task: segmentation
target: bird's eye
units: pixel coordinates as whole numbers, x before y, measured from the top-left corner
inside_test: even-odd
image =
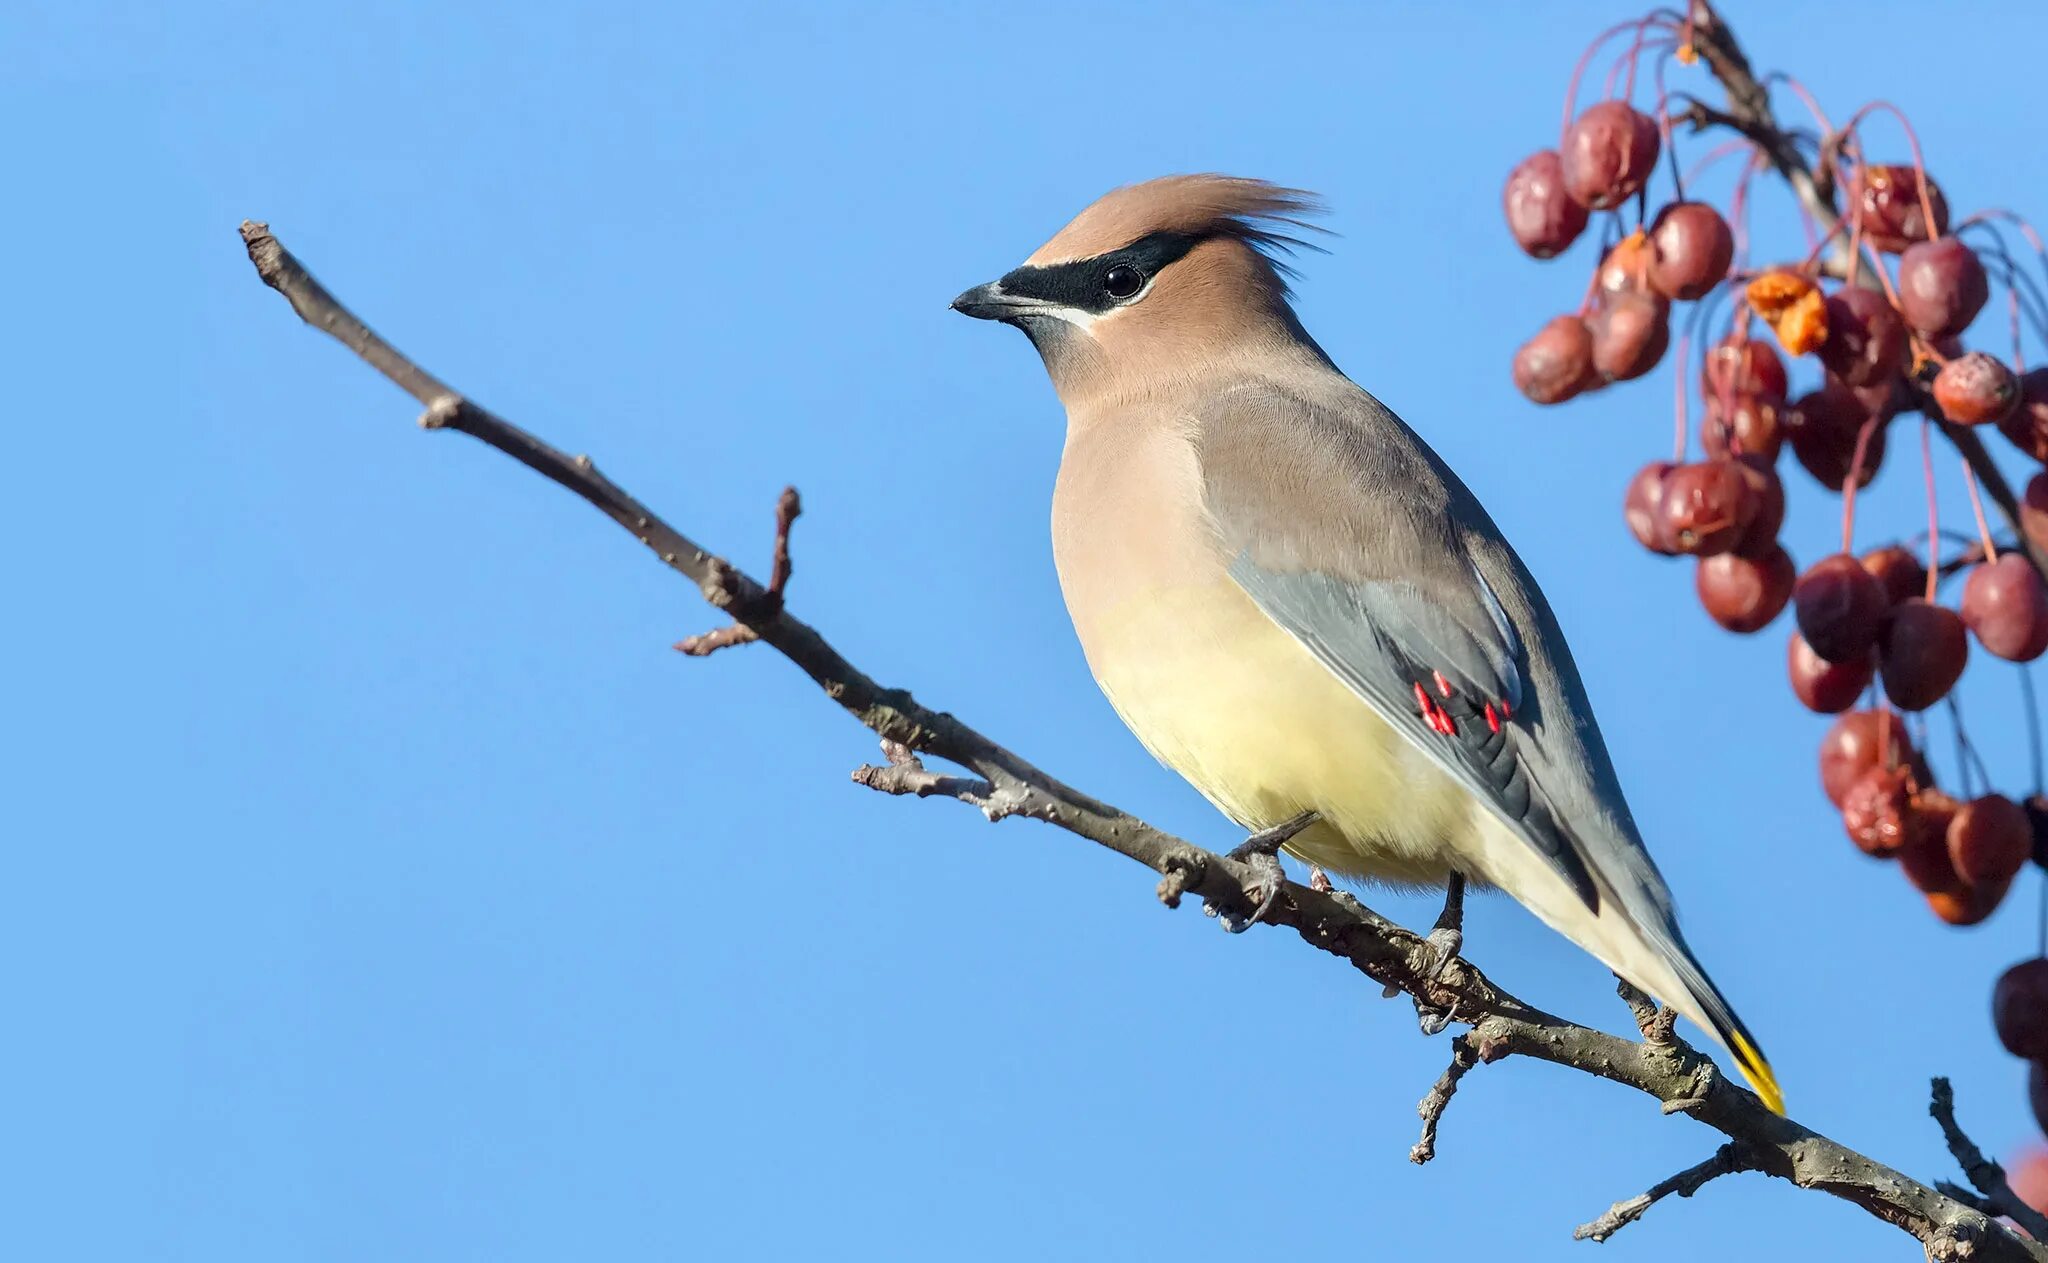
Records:
[[[1108,270],[1103,279],[1104,288],[1107,294],[1114,298],[1121,299],[1128,298],[1135,294],[1143,285],[1144,277],[1137,269],[1127,265],[1117,265]]]

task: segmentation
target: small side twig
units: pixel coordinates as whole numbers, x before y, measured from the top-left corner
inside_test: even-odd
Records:
[[[790,528],[802,511],[800,495],[794,486],[786,486],[778,498],[775,515],[775,530],[769,581],[756,602],[755,616],[772,616],[781,612],[788,582],[793,570],[790,548]],[[684,638],[672,647],[689,656],[703,657],[724,648],[753,642],[760,639],[759,633],[744,621],[736,621],[726,626]]]
[[[1747,1160],[1736,1142],[1731,1141],[1721,1146],[1712,1157],[1660,1182],[1641,1195],[1616,1203],[1600,1216],[1574,1230],[1573,1239],[1603,1242],[1624,1227],[1640,1218],[1651,1206],[1668,1196],[1690,1197],[1709,1182],[1720,1176],[1754,1168],[1754,1164]]]
[[[1418,1112],[1423,1124],[1421,1136],[1410,1152],[1410,1161],[1421,1166],[1434,1158],[1439,1124],[1461,1080],[1479,1061],[1479,1053],[1470,1034],[1460,1034],[1452,1039],[1452,1060],[1443,1073],[1418,1104]]]
[[[1937,1184],[1937,1188],[1985,1214],[2009,1218],[2037,1241],[2048,1240],[2048,1218],[2018,1197],[2011,1187],[2001,1165],[1987,1157],[1962,1129],[1956,1119],[1953,1088],[1947,1077],[1934,1077],[1931,1084],[1930,1114],[1941,1127],[1947,1146],[1980,1198],[1959,1197],[1962,1190]]]
[[[980,778],[941,774],[929,770],[918,755],[900,742],[885,738],[880,743],[887,762],[883,765],[863,765],[852,772],[851,779],[856,783],[886,794],[914,796],[920,798],[937,796],[954,798],[985,809],[996,792],[989,782]]]
[[[1624,978],[1617,975],[1617,993],[1630,1010],[1639,1031],[1646,1043],[1657,1046],[1670,1046],[1674,1040],[1676,1011],[1668,1008],[1662,1008],[1646,994]]]

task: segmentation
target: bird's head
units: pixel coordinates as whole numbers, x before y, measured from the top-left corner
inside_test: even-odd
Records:
[[[952,300],[953,309],[972,317],[1000,321],[1022,329],[1041,353],[1057,389],[1067,398],[1142,379],[1183,375],[1195,364],[1224,361],[1250,343],[1277,338],[1305,340],[1287,302],[1287,267],[1279,256],[1306,243],[1293,233],[1314,229],[1305,219],[1320,209],[1312,194],[1255,180],[1214,175],[1175,175],[1115,189],[1087,207],[1019,267]]]

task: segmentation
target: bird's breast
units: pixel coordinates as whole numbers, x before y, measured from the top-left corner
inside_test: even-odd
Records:
[[[1326,821],[1301,835],[1289,849],[1334,871],[1403,882],[1440,882],[1449,868],[1448,849],[1470,828],[1472,800],[1256,605],[1227,574],[1227,563],[1201,511],[1199,473],[1189,444],[1126,438],[1079,454],[1070,440],[1054,504],[1055,557],[1065,598],[1092,673],[1119,715],[1145,746],[1246,830],[1266,827],[1312,809]]]

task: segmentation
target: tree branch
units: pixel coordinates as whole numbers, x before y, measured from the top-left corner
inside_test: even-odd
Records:
[[[1421,1136],[1410,1152],[1410,1161],[1419,1165],[1433,1160],[1439,1125],[1461,1080],[1478,1063],[1478,1051],[1469,1035],[1462,1033],[1451,1038],[1453,1060],[1418,1105],[1418,1113],[1424,1123]]]
[[[1936,1077],[1932,1080],[1930,1112],[1943,1131],[1945,1142],[1981,1199],[1972,1203],[1995,1214],[2011,1218],[2037,1241],[2048,1241],[2048,1217],[2027,1204],[2013,1191],[2000,1164],[1988,1158],[1961,1128],[1956,1118],[1953,1089],[1947,1077]]]
[[[1689,1198],[1708,1182],[1722,1175],[1754,1169],[1744,1157],[1738,1142],[1731,1141],[1723,1145],[1707,1160],[1661,1181],[1643,1194],[1616,1203],[1600,1216],[1574,1230],[1574,1239],[1604,1242],[1623,1227],[1638,1220],[1655,1203],[1670,1195]]]
[[[549,478],[602,512],[695,586],[709,603],[789,659],[844,710],[884,740],[889,763],[855,772],[855,780],[886,792],[959,798],[995,819],[1015,815],[1044,821],[1137,861],[1161,875],[1160,896],[1170,904],[1186,893],[1248,910],[1259,876],[1247,866],[1174,837],[1063,783],[949,714],[926,708],[904,690],[885,687],[851,664],[812,627],[791,615],[775,593],[692,540],[598,472],[587,457],[570,457],[451,389],[390,346],[336,300],[261,223],[245,222],[240,230],[256,272],[309,324],[335,337],[427,408],[422,425],[465,433]],[[1377,915],[1350,895],[1287,882],[1265,922],[1295,932],[1305,943],[1437,1009],[1453,1009],[1472,1030],[1463,1036],[1475,1064],[1517,1055],[1565,1066],[1635,1089],[1739,1141],[1756,1169],[1848,1201],[1927,1242],[1971,1243],[1979,1259],[2048,1262],[2048,1253],[1993,1222],[1981,1212],[1766,1109],[1754,1095],[1718,1074],[1712,1062],[1682,1043],[1640,1044],[1557,1018],[1504,992],[1462,958],[1440,970],[1428,942]],[[966,767],[973,777],[942,776],[923,767],[924,755]],[[1447,1103],[1455,1079],[1439,1093]]]

